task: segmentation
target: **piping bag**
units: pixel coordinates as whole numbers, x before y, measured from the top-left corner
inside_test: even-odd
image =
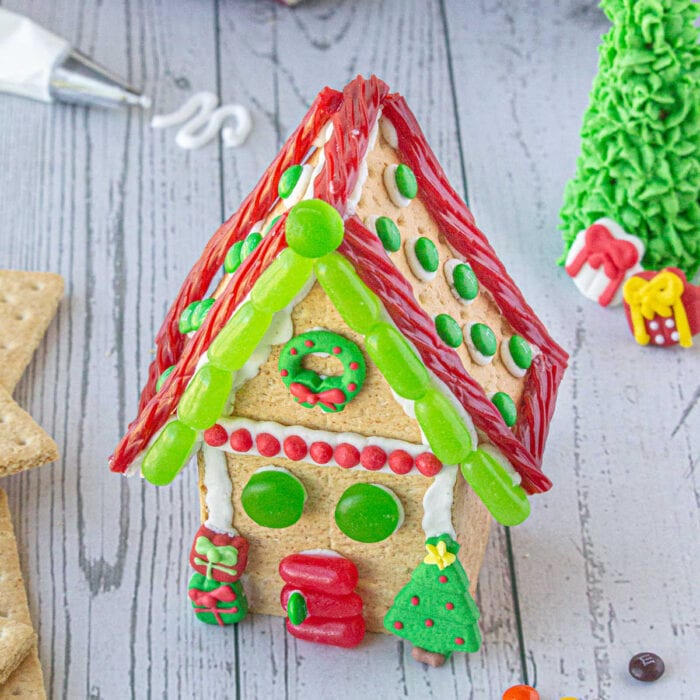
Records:
[[[43,28],[28,18],[0,7],[0,91],[47,102],[59,101],[104,107],[139,106],[147,110],[152,100],[136,89],[74,48],[64,39]]]

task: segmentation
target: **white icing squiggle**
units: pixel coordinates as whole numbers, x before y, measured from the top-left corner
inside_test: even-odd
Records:
[[[347,211],[349,215],[354,214],[361,198],[364,185],[368,176],[368,171],[367,158],[370,152],[374,149],[379,129],[379,123],[381,114],[381,110],[369,134],[367,148],[359,166],[358,177],[355,185],[347,200]]]
[[[385,117],[381,117],[380,126],[381,132],[383,137],[389,146],[394,149],[398,149],[398,136],[395,128],[392,122]]]
[[[430,272],[423,267],[418,258],[415,251],[416,244],[420,237],[414,236],[404,242],[404,250],[407,262],[414,275],[421,281],[428,282],[434,279],[436,275],[436,272]]]
[[[154,116],[150,122],[153,129],[162,129],[183,124],[176,136],[176,142],[181,148],[190,150],[202,147],[216,136],[220,130],[225,147],[239,146],[246,140],[252,129],[252,119],[249,111],[245,106],[234,104],[227,104],[217,108],[220,99],[214,93],[203,91],[192,95],[179,109],[167,114]],[[232,117],[236,120],[235,126],[227,126],[222,129],[223,122]]]
[[[398,164],[390,164],[384,169],[383,178],[385,188],[390,199],[398,208],[405,208],[411,203],[412,199],[404,196],[399,189],[396,180],[396,172],[398,168]]]
[[[232,486],[225,455],[219,451],[203,443],[202,450],[204,461],[204,484],[206,491],[205,501],[208,513],[208,518],[205,524],[216,531],[236,534],[232,526],[234,513],[232,499]]]
[[[463,328],[464,340],[472,360],[477,364],[481,366],[485,366],[491,363],[495,355],[485,355],[478,350],[471,337],[471,329],[478,322],[467,322]]]
[[[475,301],[477,297],[473,299],[465,299],[458,292],[454,282],[454,272],[457,267],[462,264],[467,265],[471,268],[470,264],[456,258],[452,258],[445,262],[443,268],[446,280],[455,299],[464,305],[470,305]]]
[[[452,538],[456,539],[452,518],[452,509],[455,483],[457,476],[457,465],[445,465],[441,471],[436,475],[432,483],[425,493],[423,499],[424,516],[422,522],[422,527],[427,538],[434,537],[444,534],[449,534]]]

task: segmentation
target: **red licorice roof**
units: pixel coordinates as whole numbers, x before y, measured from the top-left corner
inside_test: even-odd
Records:
[[[448,386],[478,427],[504,454],[522,476],[524,488],[530,493],[546,491],[552,484],[539,468],[558,386],[566,366],[567,354],[554,342],[506,272],[484,235],[475,225],[472,214],[451,187],[402,96],[388,94],[388,87],[374,76],[366,80],[359,76],[340,93],[326,89],[321,93],[300,126],[236,214],[218,230],[188,276],[157,337],[157,354],[141,399],[140,412],[111,457],[110,469],[123,473],[173,413],[202,353],[246,296],[261,273],[284,247],[284,215],[234,274],[192,340],[178,333],[179,315],[188,304],[203,297],[231,245],[244,237],[255,222],[265,217],[276,200],[277,181],[284,169],[304,159],[320,127],[330,118],[335,126],[325,149],[325,166],[314,182],[314,196],[332,204],[346,218],[347,199],[356,185],[360,162],[366,153],[369,135],[380,108],[398,130],[400,159],[415,172],[422,200],[450,244],[472,265],[482,287],[487,289],[515,331],[540,349],[528,373],[515,428],[510,430],[479,384],[466,372],[457,353],[438,339],[433,322],[414,299],[411,285],[389,260],[376,236],[372,235],[355,215],[346,219],[346,233],[340,252],[350,260],[365,283],[379,296],[397,327],[413,343],[427,367]],[[156,377],[171,364],[177,365],[155,397]]]

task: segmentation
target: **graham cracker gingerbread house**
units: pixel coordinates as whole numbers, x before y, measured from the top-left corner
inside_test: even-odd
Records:
[[[486,543],[491,515],[508,526],[522,522],[529,513],[528,495],[548,490],[550,482],[539,468],[547,431],[567,357],[533,313],[437,163],[404,99],[375,77],[356,79],[341,92],[325,88],[241,208],[218,230],[191,271],[162,326],[138,414],[111,458],[112,471],[141,475],[158,486],[170,483],[195,452],[199,459],[202,523],[192,546],[189,596],[197,617],[214,625],[238,622],[249,611],[287,616],[287,629],[298,638],[349,647],[359,643],[366,630],[391,632],[413,641],[415,658],[438,665],[454,651],[476,651],[480,642],[473,594]]]

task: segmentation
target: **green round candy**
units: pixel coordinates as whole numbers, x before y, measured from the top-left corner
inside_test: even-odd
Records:
[[[187,425],[198,430],[204,430],[212,426],[222,414],[232,387],[233,380],[231,372],[208,363],[201,366],[187,386],[178,405],[178,418]]]
[[[158,379],[156,383],[156,392],[160,391],[163,385],[169,376],[175,368],[175,365],[171,365],[162,372]]]
[[[495,519],[500,523],[507,526],[514,526],[520,524],[530,515],[530,504],[526,494],[521,486],[513,484],[511,477],[501,465],[487,452],[477,449],[469,455],[460,468],[464,477]]]
[[[178,328],[181,334],[187,334],[193,330],[192,325],[191,318],[200,301],[195,301],[188,305],[182,312],[179,319]]]
[[[319,258],[337,249],[342,242],[344,234],[344,226],[342,218],[335,208],[323,201],[318,199],[300,201],[290,209],[285,226],[286,239],[289,246],[301,256],[309,258]]]
[[[492,401],[499,411],[507,426],[511,427],[517,422],[517,409],[513,400],[506,392],[496,392],[492,397]]]
[[[495,355],[497,348],[497,339],[490,327],[482,323],[474,323],[470,329],[470,336],[471,340],[478,352],[487,357]]]
[[[281,217],[281,215],[276,215],[270,222],[265,229],[264,232],[266,234],[270,231]]]
[[[240,256],[241,262],[247,258],[253,251],[258,245],[262,239],[262,234],[258,232],[251,232],[246,238],[243,242]]]
[[[303,623],[308,618],[308,608],[307,610],[306,600],[300,591],[294,591],[290,596],[287,602],[286,610],[288,619],[292,625],[297,626]]]
[[[204,321],[209,311],[216,301],[214,298],[209,298],[199,302],[198,306],[194,310],[191,317],[191,321],[192,329],[195,330],[199,329]]]
[[[391,536],[399,527],[403,518],[403,510],[399,500],[391,490],[373,484],[357,483],[348,488],[341,497],[335,509],[335,521],[341,531],[353,540],[366,543],[379,542]]]
[[[408,199],[412,199],[416,197],[418,190],[416,178],[410,167],[404,164],[399,164],[395,172],[395,181],[400,194]]]
[[[463,341],[463,335],[462,330],[458,322],[448,314],[438,314],[435,319],[435,324],[436,330],[441,339],[449,346],[453,348],[459,347]]]
[[[144,477],[152,484],[161,486],[170,484],[184,466],[196,442],[197,432],[179,420],[174,420],[167,424],[149,448],[142,463],[141,470]]]
[[[433,241],[425,237],[419,237],[416,241],[414,251],[419,263],[424,270],[433,273],[438,269],[439,263],[439,257],[437,249]]]
[[[456,265],[453,271],[453,284],[459,296],[463,299],[470,301],[477,297],[479,290],[479,286],[477,278],[473,270],[470,265],[463,263]]]
[[[399,250],[401,245],[401,237],[399,229],[395,223],[391,218],[384,216],[380,216],[375,223],[376,232],[385,249],[391,252],[395,252]]]
[[[521,335],[513,335],[508,342],[508,348],[514,363],[521,369],[526,370],[531,366],[533,355],[531,346]]]
[[[242,260],[241,255],[241,250],[243,246],[243,241],[238,241],[229,248],[224,263],[224,269],[226,273],[232,273],[239,267]]]
[[[251,519],[260,526],[279,529],[288,527],[296,523],[301,518],[306,498],[306,491],[300,480],[286,470],[272,469],[263,469],[253,474],[242,491],[241,500],[244,510]]]
[[[278,184],[278,193],[281,198],[285,199],[289,197],[293,191],[303,172],[303,165],[297,164],[286,169],[283,173]]]

